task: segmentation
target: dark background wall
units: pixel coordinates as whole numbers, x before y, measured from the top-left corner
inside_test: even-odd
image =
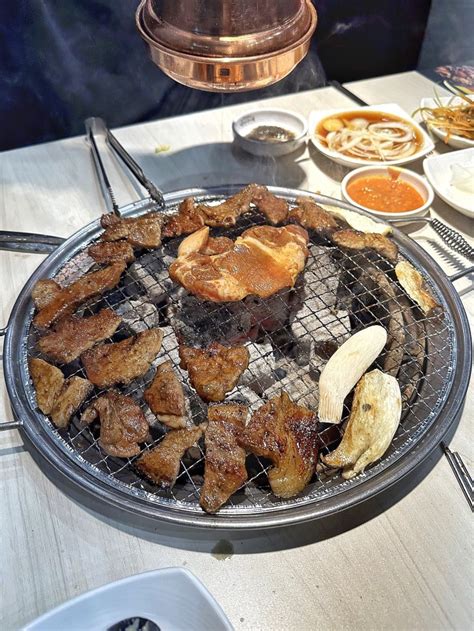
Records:
[[[144,44],[135,30],[134,15],[138,0],[0,0],[0,151],[82,133],[84,118],[93,115],[103,116],[112,127],[275,95],[304,90],[323,85],[327,77],[345,81],[412,69],[416,67],[432,0],[315,0],[319,22],[309,57],[285,80],[263,91],[236,95],[216,95],[189,89],[174,83],[156,68],[148,58]]]

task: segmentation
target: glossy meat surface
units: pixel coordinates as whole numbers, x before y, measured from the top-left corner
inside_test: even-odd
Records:
[[[271,399],[255,412],[246,428],[238,439],[238,443],[244,448],[258,456],[262,456],[271,460],[274,466],[269,470],[268,477],[273,493],[279,497],[288,498],[300,493],[309,482],[314,472],[318,454],[317,423],[315,413],[304,407],[294,404],[286,393],[282,394]]]
[[[127,241],[112,241],[110,242],[100,241],[88,247],[88,255],[98,263],[103,264],[113,263],[119,261],[124,261],[128,263],[132,262],[135,258],[133,248]]]
[[[80,356],[85,369],[88,379],[95,385],[101,388],[105,388],[118,383],[128,383],[135,378],[145,374],[160,351],[163,334],[161,330],[156,328],[141,332],[117,343],[99,345],[87,351]]]
[[[248,351],[244,346],[228,347],[215,342],[205,348],[194,348],[180,345],[179,352],[182,368],[188,371],[191,384],[203,400],[218,402],[223,400],[228,392],[234,388],[243,372],[247,369],[249,361]]]
[[[144,414],[139,405],[130,397],[112,390],[97,398],[82,414],[81,420],[84,424],[89,424],[96,420],[100,420],[100,434],[99,443],[106,453],[112,456],[127,458],[136,455],[140,452],[140,444],[148,438],[148,424]]]
[[[150,212],[140,216],[127,218],[119,217],[111,213],[102,216],[101,220],[101,224],[104,229],[101,239],[107,242],[111,241],[126,240],[132,247],[151,249],[159,247],[161,243],[161,228],[163,217],[159,212]]]
[[[198,441],[202,434],[203,430],[199,425],[190,429],[178,429],[170,430],[156,447],[141,456],[137,461],[136,465],[137,469],[151,481],[165,488],[171,488],[175,483],[179,473],[181,459],[187,450],[193,446]]]
[[[169,268],[170,277],[184,287],[191,293],[203,299],[218,302],[241,300],[250,294],[266,298],[284,288],[293,287],[299,273],[303,270],[308,254],[308,233],[300,226],[287,226],[280,228],[265,226],[257,226],[246,231],[235,240],[233,248],[221,254],[213,255],[206,255],[199,252],[194,252],[176,259]]]
[[[53,330],[40,338],[38,342],[40,351],[53,360],[62,363],[69,363],[78,357],[85,351],[91,348],[97,343],[111,337],[115,332],[121,321],[121,317],[111,309],[103,309],[96,314],[88,317],[71,316],[60,321],[54,326]]]
[[[339,225],[336,219],[328,212],[316,203],[309,199],[301,197],[296,199],[298,205],[289,212],[289,219],[298,223],[305,228],[313,230],[321,236],[326,237],[330,235],[334,232],[339,229]]]
[[[144,393],[144,398],[152,411],[157,417],[162,422],[170,428],[181,428],[186,426],[186,420],[185,416],[186,412],[184,390],[181,382],[173,368],[171,361],[168,360],[158,365],[153,381]]]
[[[350,229],[345,229],[334,233],[331,238],[334,243],[340,247],[355,250],[360,250],[369,249],[375,251],[385,258],[392,262],[396,262],[398,253],[398,249],[395,243],[387,237],[381,234],[373,233],[364,233]]]
[[[223,404],[209,407],[208,412],[208,423],[205,432],[205,460],[204,483],[201,489],[200,500],[200,505],[206,512],[215,513],[242,485],[248,477],[245,465],[246,453],[244,449],[238,445],[237,439],[241,434],[244,428],[248,410],[247,406],[236,404]]]
[[[44,307],[40,308],[33,321],[34,325],[39,329],[43,329],[47,328],[60,318],[70,314],[80,305],[88,299],[98,296],[111,289],[117,285],[125,268],[125,262],[118,262],[93,272],[90,272],[84,275],[76,281],[54,293],[53,297]],[[39,281],[39,283],[44,283],[44,281]]]

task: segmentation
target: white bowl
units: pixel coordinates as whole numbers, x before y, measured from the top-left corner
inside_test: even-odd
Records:
[[[409,218],[425,214],[432,204],[434,197],[434,193],[432,188],[425,178],[410,170],[391,166],[366,166],[354,170],[348,173],[342,181],[341,186],[342,194],[345,199],[352,204],[368,212],[380,217],[387,219],[400,219]],[[388,175],[388,168],[399,172],[399,178],[413,186],[422,197],[424,201],[424,205],[411,211],[395,212],[390,212],[380,211],[365,207],[354,200],[349,194],[347,190],[350,183],[356,179],[373,175]]]
[[[437,195],[452,207],[468,217],[474,218],[474,195],[466,192],[461,191],[451,185],[452,172],[450,167],[455,164],[472,167],[474,164],[474,148],[470,148],[459,151],[447,153],[426,158],[423,163],[424,173],[433,187]]]
[[[63,604],[27,625],[23,631],[84,631],[104,631],[116,623],[130,618],[139,617],[151,620],[161,629],[192,629],[196,631],[206,631],[210,629],[217,631],[232,631],[233,627],[218,604],[198,579],[190,572],[182,568],[166,568],[132,576],[113,582],[81,595]]]
[[[453,96],[451,97],[440,97],[439,99],[429,98],[423,98],[420,103],[420,107],[435,107],[437,104],[437,99],[443,106],[449,103],[452,105],[456,105],[466,101],[458,97]],[[463,148],[474,147],[474,141],[457,135],[451,135],[446,144],[454,148]],[[436,127],[429,127],[437,137],[444,141],[445,141],[448,133]],[[422,120],[421,113],[419,115]]]
[[[351,108],[341,108],[329,110],[311,111],[309,118],[309,135],[311,141],[318,151],[335,162],[344,166],[354,167],[361,166],[374,166],[397,165],[405,164],[416,160],[424,156],[434,149],[434,144],[430,137],[417,122],[412,119],[398,104],[384,104],[382,105],[369,106],[361,107],[355,106]],[[396,116],[412,126],[419,132],[423,143],[420,149],[415,153],[410,156],[401,159],[389,161],[375,161],[353,158],[334,151],[329,150],[317,137],[316,130],[320,122],[324,119],[334,115],[339,115],[345,113],[360,112],[362,117],[364,111],[372,111],[385,113]]]
[[[294,112],[281,109],[261,109],[250,111],[233,121],[232,126],[235,143],[247,152],[257,156],[269,156],[276,157],[285,155],[293,152],[297,149],[304,143],[307,132],[307,123],[304,117]],[[264,125],[272,125],[281,127],[294,133],[295,138],[286,141],[273,143],[257,140],[250,139],[246,137],[254,128]]]

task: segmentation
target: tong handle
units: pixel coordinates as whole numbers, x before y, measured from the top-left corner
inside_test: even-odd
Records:
[[[102,118],[94,118],[94,125],[97,131],[104,135],[107,142],[111,148],[117,155],[137,180],[148,192],[151,198],[158,203],[161,208],[165,208],[165,201],[162,193],[146,176],[142,169],[132,156],[127,152],[123,146],[108,128],[105,122]]]
[[[87,139],[90,144],[92,158],[104,199],[109,208],[115,215],[120,216],[119,208],[111,185],[109,180],[101,157],[97,145],[95,138],[95,134],[102,130],[100,128],[103,121],[99,118],[92,117],[85,120]]]

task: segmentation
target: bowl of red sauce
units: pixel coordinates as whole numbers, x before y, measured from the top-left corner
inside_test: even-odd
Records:
[[[349,202],[376,215],[389,219],[411,217],[425,213],[433,203],[434,193],[432,188],[425,178],[410,170],[397,167],[383,166],[368,166],[356,169],[347,174],[341,184],[343,197]]]

